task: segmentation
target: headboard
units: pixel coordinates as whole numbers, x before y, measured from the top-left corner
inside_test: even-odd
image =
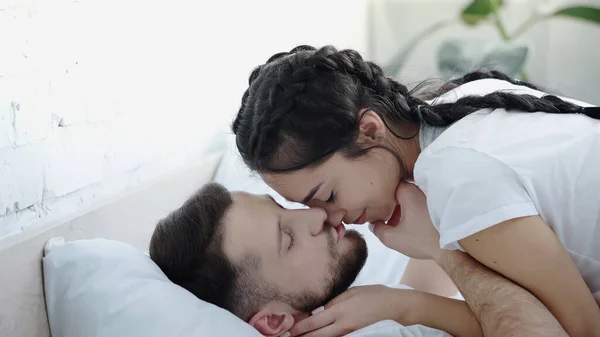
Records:
[[[62,236],[67,241],[99,237],[117,240],[128,243],[140,249],[146,249],[156,222],[177,207],[202,185],[211,180],[218,165],[221,155],[215,153],[204,158],[201,165],[195,166],[157,182],[147,184],[129,193],[120,199],[103,205],[99,205],[73,215],[45,229],[27,231],[23,234],[0,241],[0,337],[49,337],[50,333],[47,318],[43,293],[42,257],[43,247],[47,240],[53,237]]]

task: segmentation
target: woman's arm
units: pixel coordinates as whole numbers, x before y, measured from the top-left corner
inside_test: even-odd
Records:
[[[414,289],[445,297],[451,297],[458,294],[458,289],[451,279],[434,260],[419,260],[411,258],[403,274],[400,284],[407,285]]]
[[[600,336],[600,309],[571,258],[554,233],[539,216],[528,216],[507,221],[460,240],[460,244],[466,252],[483,264],[512,280],[531,292],[551,311],[571,337],[584,337]]]
[[[404,326],[421,325],[447,332],[456,337],[483,337],[480,326],[468,307],[464,302],[416,290],[398,289],[377,285],[352,287],[325,305],[324,309],[296,323],[290,331],[291,336],[316,337],[330,337],[344,335],[383,320],[393,320]]]

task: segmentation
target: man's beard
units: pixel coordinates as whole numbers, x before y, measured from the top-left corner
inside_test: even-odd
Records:
[[[328,236],[328,241],[329,253],[332,259],[328,267],[331,273],[327,275],[323,281],[326,284],[324,293],[316,293],[313,291],[304,291],[299,294],[289,295],[286,301],[290,305],[297,310],[303,312],[310,312],[316,308],[324,305],[348,289],[355,280],[365,263],[368,255],[366,243],[361,234],[353,230],[348,230],[344,236],[351,241],[351,249],[342,257],[336,249],[337,242],[333,236]]]
[[[328,292],[326,292],[326,297],[321,304],[322,306],[348,289],[355,280],[363,267],[366,261],[368,254],[366,243],[361,234],[353,230],[348,230],[345,235],[352,244],[352,249],[343,256],[339,257],[338,253],[334,248],[337,243],[332,240],[330,244],[330,255],[338,257],[330,263],[330,268],[333,272],[329,281]]]

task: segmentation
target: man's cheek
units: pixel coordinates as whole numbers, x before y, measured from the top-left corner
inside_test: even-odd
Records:
[[[313,255],[314,249],[311,251],[298,252],[298,258],[291,265],[290,269],[296,277],[302,278],[306,275],[314,274],[318,268],[317,263],[321,261],[326,258],[323,256],[318,256],[314,253]]]
[[[326,279],[324,273],[323,269],[316,268],[306,268],[303,270],[297,270],[294,272],[294,276],[286,286],[289,289],[294,291],[303,290],[314,289],[318,289],[323,286],[323,281]]]

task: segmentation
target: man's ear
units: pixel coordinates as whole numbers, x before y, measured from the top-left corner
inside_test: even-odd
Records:
[[[364,109],[359,113],[360,123],[360,134],[359,139],[369,144],[376,144],[380,143],[385,136],[387,130],[385,124],[380,116],[372,110],[368,110]]]
[[[254,327],[258,332],[267,337],[275,337],[283,335],[286,332],[294,325],[294,318],[291,313],[280,310],[274,310],[267,307],[255,314],[248,323]]]

